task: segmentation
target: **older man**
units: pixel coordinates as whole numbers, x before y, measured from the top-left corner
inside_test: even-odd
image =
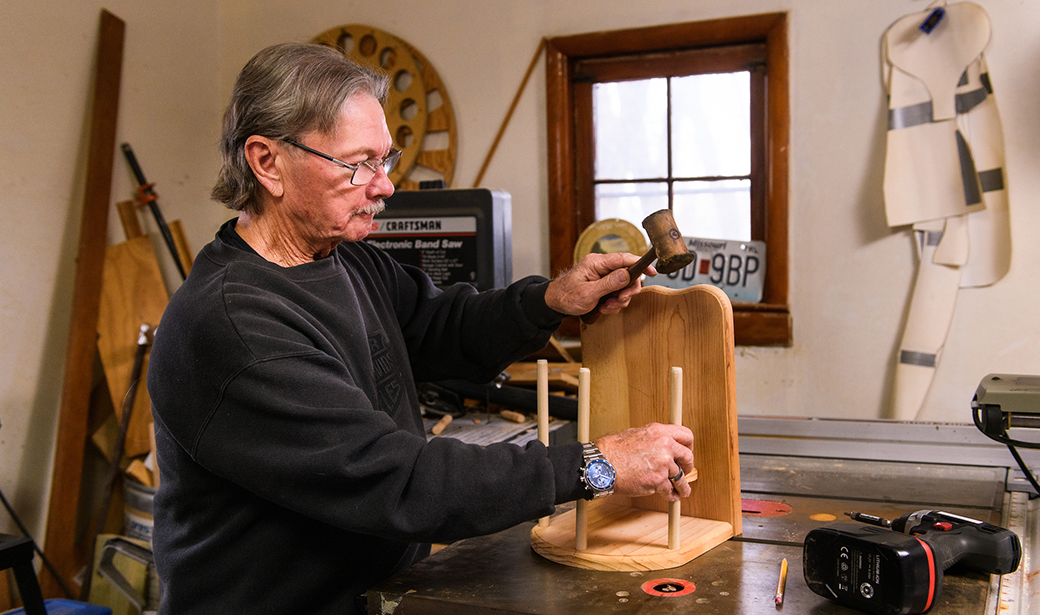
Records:
[[[690,486],[668,479],[692,468],[692,434],[683,427],[653,425],[600,438],[594,445],[467,445],[446,437],[426,442],[414,382],[455,378],[488,381],[510,363],[544,346],[564,316],[593,310],[601,296],[626,286],[633,255],[592,255],[555,281],[530,276],[500,290],[481,293],[464,284],[439,291],[419,269],[402,266],[362,241],[393,187],[386,174],[398,160],[382,111],[387,79],[346,60],[337,51],[313,45],[287,44],[262,50],[241,71],[224,121],[221,172],[213,197],[239,212],[198,255],[188,280],[173,297],[157,332],[148,375],[163,482],[155,503],[155,560],[165,588],[162,613],[361,613],[366,588],[428,554],[428,543],[489,533],[551,513],[558,503],[610,494],[687,496]],[[601,308],[609,313],[622,309],[639,289],[638,282]],[[584,475],[586,466],[603,470]]]

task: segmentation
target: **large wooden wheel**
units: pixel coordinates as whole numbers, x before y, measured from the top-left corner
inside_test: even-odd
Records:
[[[395,143],[403,152],[401,160],[389,177],[399,189],[417,189],[420,181],[442,179],[448,187],[453,179],[457,145],[457,137],[454,114],[443,83],[427,59],[413,47],[393,35],[369,26],[350,24],[332,28],[313,38],[312,42],[336,48],[351,60],[380,70],[388,74],[391,80],[390,94],[384,107],[388,126]]]

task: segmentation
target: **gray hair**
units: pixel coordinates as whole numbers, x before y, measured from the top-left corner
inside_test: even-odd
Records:
[[[269,47],[259,52],[247,63],[238,76],[229,105],[224,114],[220,150],[222,165],[211,197],[233,210],[259,213],[261,185],[254,175],[245,157],[245,142],[251,135],[258,135],[278,140],[297,137],[301,133],[314,130],[327,135],[335,129],[343,104],[353,96],[360,93],[371,95],[384,105],[388,93],[389,81],[387,76],[352,62],[335,49],[316,44],[286,43]]]

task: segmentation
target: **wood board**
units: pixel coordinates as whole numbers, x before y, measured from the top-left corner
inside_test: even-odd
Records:
[[[551,518],[548,526],[535,525],[531,532],[532,548],[545,558],[565,565],[587,569],[609,571],[645,571],[666,569],[681,566],[733,536],[732,526],[725,522],[685,516],[680,518],[680,549],[668,549],[668,513],[645,510],[611,502],[609,498],[588,503],[587,548],[582,551],[575,550],[575,510],[566,511]]]
[[[602,317],[594,325],[582,327],[583,364],[591,370],[591,438],[654,422],[669,423],[669,369],[674,366],[683,367],[683,424],[693,430],[695,466],[699,469],[699,479],[691,485],[694,493],[683,501],[681,514],[729,522],[739,535],[741,518],[732,311],[727,295],[714,286],[702,285],[684,289],[669,289],[657,286],[644,288],[620,314]],[[630,506],[667,512],[667,500],[660,496],[631,499]]]
[[[97,344],[107,383],[117,414],[121,413],[126,392],[129,386],[140,327],[145,323],[157,327],[168,301],[168,297],[151,240],[148,236],[141,236],[107,247],[102,284],[102,292],[97,331]],[[149,397],[145,386],[138,386],[125,443],[125,455],[132,458],[150,452],[149,425],[152,421]],[[147,373],[147,355],[141,377]]]
[[[619,314],[600,317],[593,325],[582,324],[582,363],[590,369],[591,439],[653,422],[669,423],[670,368],[683,368],[682,423],[694,432],[693,452],[699,479],[691,483],[692,495],[681,502],[680,549],[667,550],[668,502],[662,495],[637,498],[610,496],[603,504],[595,502],[599,520],[589,523],[589,548],[580,553],[573,549],[574,520],[566,517],[553,521],[548,528],[532,529],[532,547],[548,559],[574,566],[600,570],[646,570],[680,566],[742,531],[732,309],[728,298],[719,288],[704,285],[683,289],[647,287]],[[600,533],[599,542],[618,540],[616,544],[600,544],[593,550],[593,530]]]
[[[578,374],[581,364],[568,362],[554,362],[548,364],[548,385],[551,390],[562,390],[573,393],[577,391],[578,385]],[[510,375],[507,384],[517,386],[535,386],[537,382],[537,364],[533,362],[517,362],[510,365],[506,370]]]
[[[125,32],[125,23],[112,13],[102,9],[100,18],[97,61],[90,121],[86,179],[73,294],[72,320],[68,338],[45,536],[46,553],[66,586],[87,561],[89,548],[76,544],[77,518],[83,474],[83,458],[86,445],[90,397],[95,361],[95,341],[103,257],[110,202]],[[45,598],[63,594],[61,583],[50,574],[40,571],[39,582]]]

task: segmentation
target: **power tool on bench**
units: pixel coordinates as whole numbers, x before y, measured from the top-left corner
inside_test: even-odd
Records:
[[[860,610],[881,615],[907,615],[924,613],[935,603],[940,593],[944,570],[956,564],[982,573],[1005,574],[1016,571],[1021,559],[1022,549],[1018,536],[1009,530],[980,521],[942,511],[922,510],[891,520],[856,512],[845,513],[858,523],[836,523],[809,531],[804,543],[804,577],[811,590],[820,595]]]

